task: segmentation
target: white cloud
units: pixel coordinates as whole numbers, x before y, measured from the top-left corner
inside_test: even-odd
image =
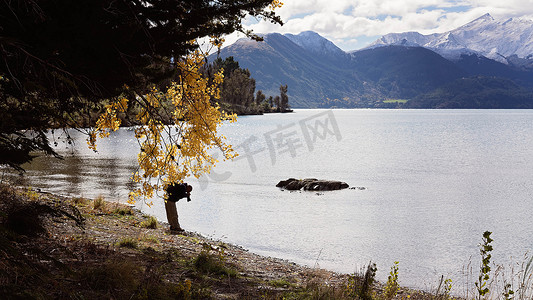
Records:
[[[391,32],[417,31],[426,34],[436,32],[444,32],[461,26],[488,12],[497,19],[502,19],[512,17],[522,17],[533,18],[533,1],[529,0],[385,0],[286,0],[283,6],[276,11],[286,23],[283,27],[263,21],[248,19],[245,23],[247,27],[258,33],[268,33],[273,32],[298,34],[303,31],[312,30],[333,41],[345,50],[351,50],[359,48],[369,43],[369,37],[375,38]],[[234,34],[227,38],[227,44],[236,40],[238,36]]]

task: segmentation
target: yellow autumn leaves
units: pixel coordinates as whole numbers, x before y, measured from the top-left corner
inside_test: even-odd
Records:
[[[202,74],[201,69],[205,62],[205,56],[196,51],[177,61],[178,78],[163,91],[154,88],[147,93],[130,93],[130,99],[123,97],[117,99],[105,107],[105,111],[100,115],[94,128],[90,130],[87,140],[89,147],[95,151],[97,138],[109,137],[111,131],[117,131],[122,122],[117,114],[128,112],[128,105],[136,104],[137,113],[135,117],[139,125],[135,127],[135,137],[139,143],[140,151],[138,155],[138,171],[133,174],[132,178],[139,186],[130,193],[128,202],[133,203],[137,197],[152,198],[155,192],[163,191],[169,183],[180,182],[191,176],[199,177],[203,174],[209,173],[218,161],[211,153],[214,148],[218,148],[223,154],[223,160],[231,159],[237,156],[232,147],[218,131],[224,120],[236,121],[236,115],[223,112],[215,101],[220,98],[219,86],[223,83],[223,69],[216,73],[211,79]],[[222,36],[212,35],[210,39],[211,44],[220,49],[224,40]],[[284,4],[279,0],[273,0],[268,8],[273,11]],[[161,115],[161,110],[165,110],[165,116]]]
[[[279,8],[283,6],[283,3],[279,0],[274,0],[269,6],[269,8],[272,10],[276,10],[274,9]]]
[[[111,104],[105,106],[105,110],[103,114],[99,118],[97,121],[95,130],[91,131],[88,138],[88,145],[90,149],[96,151],[96,137],[104,138],[110,136],[110,131],[117,131],[121,123],[120,119],[118,119],[117,114],[119,112],[124,112],[127,107],[128,101],[126,98],[122,98],[117,101]]]
[[[213,104],[215,100],[220,98],[219,87],[223,80],[222,70],[214,75],[211,81],[201,73],[200,68],[205,64],[205,57],[197,51],[176,62],[179,76],[164,92],[154,88],[148,93],[144,95],[136,95],[135,99],[121,98],[105,107],[105,111],[99,118],[95,127],[89,134],[87,141],[91,149],[96,150],[96,137],[108,137],[110,132],[119,129],[120,121],[116,114],[126,111],[129,102],[138,102],[140,109],[135,117],[140,125],[135,127],[135,135],[140,147],[138,158],[139,170],[133,174],[132,179],[140,185],[130,193],[129,202],[133,203],[137,197],[152,198],[155,192],[163,191],[168,184],[174,182],[181,182],[186,178],[190,176],[200,177],[203,173],[209,173],[211,169],[218,161],[210,154],[213,147],[221,150],[224,160],[233,158],[237,155],[230,145],[226,142],[226,138],[217,132],[224,120],[235,121],[237,116],[221,111],[217,104]],[[170,116],[171,126],[164,124],[160,108],[165,108],[165,112]]]

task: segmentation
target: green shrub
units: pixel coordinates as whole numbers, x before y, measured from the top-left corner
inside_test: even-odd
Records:
[[[479,296],[479,299],[483,299],[485,295],[489,293],[489,289],[487,285],[488,281],[490,277],[489,274],[491,270],[490,264],[491,254],[490,254],[493,248],[490,244],[493,240],[490,238],[491,232],[485,231],[483,235],[483,242],[480,246],[480,253],[482,259],[480,269],[480,273],[478,277],[478,282],[475,283]]]
[[[393,266],[391,268],[385,288],[384,295],[386,299],[391,299],[395,296],[399,289],[398,276],[398,266],[399,262],[395,261]]]

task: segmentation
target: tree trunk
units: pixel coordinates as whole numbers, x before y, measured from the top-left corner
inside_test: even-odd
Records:
[[[172,202],[167,200],[166,202],[165,200],[165,208],[168,222],[170,225],[170,230],[173,231],[183,231],[183,230],[180,226],[178,219],[178,215],[176,206],[176,202]]]

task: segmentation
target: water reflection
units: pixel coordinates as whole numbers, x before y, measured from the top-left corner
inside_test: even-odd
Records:
[[[2,170],[4,180],[8,180],[17,185],[24,185],[37,187],[55,193],[89,197],[95,197],[101,195],[107,198],[123,202],[125,201],[129,190],[133,189],[134,184],[130,179],[131,175],[137,168],[134,152],[138,149],[133,141],[132,131],[122,130],[112,135],[109,140],[101,140],[97,152],[86,149],[84,142],[85,136],[77,131],[69,131],[75,142],[72,146],[60,144],[54,149],[62,156],[62,159],[42,156],[36,158],[30,163],[22,166],[26,171],[23,176],[8,169]]]

